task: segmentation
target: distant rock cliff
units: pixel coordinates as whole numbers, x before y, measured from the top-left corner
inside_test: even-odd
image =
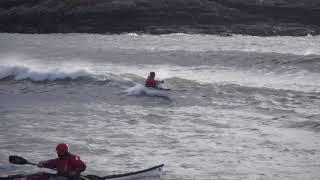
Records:
[[[295,35],[320,34],[320,0],[0,0],[0,32],[37,33],[122,33],[131,32],[156,34],[182,32],[183,33],[199,33],[220,34],[224,35],[233,34],[266,35]]]

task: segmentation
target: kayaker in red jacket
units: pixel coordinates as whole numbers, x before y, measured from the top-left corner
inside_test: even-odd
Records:
[[[79,177],[81,172],[85,171],[86,167],[85,163],[84,162],[80,160],[80,157],[69,153],[67,144],[58,144],[56,148],[56,153],[57,151],[58,158],[40,162],[36,165],[39,167],[54,169],[57,171],[57,175],[59,175],[69,177]]]
[[[59,144],[56,146],[56,150],[58,157],[58,158],[45,161],[43,161],[37,164],[38,167],[52,169],[57,171],[57,176],[61,176],[68,177],[68,179],[72,180],[76,180],[80,179],[80,175],[86,168],[86,166],[84,162],[80,160],[79,156],[74,155],[70,153],[69,153],[67,144]],[[51,175],[48,173],[40,173],[42,172],[34,174],[26,175],[21,175],[27,180],[49,180]]]
[[[145,82],[145,86],[148,87],[157,88],[159,84],[164,82],[165,81],[160,81],[155,79],[155,72],[150,72],[150,73],[148,77]]]

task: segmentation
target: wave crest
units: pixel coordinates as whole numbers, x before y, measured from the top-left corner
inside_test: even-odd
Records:
[[[33,69],[29,67],[21,65],[17,65],[13,66],[0,66],[0,80],[11,77],[15,79],[16,80],[24,80],[28,79],[34,81],[51,81],[65,79],[73,79],[71,80],[77,79],[81,77],[85,77],[92,76],[93,74],[87,70],[83,69],[79,69],[69,70],[54,68],[56,69],[47,69],[41,70],[37,69]]]

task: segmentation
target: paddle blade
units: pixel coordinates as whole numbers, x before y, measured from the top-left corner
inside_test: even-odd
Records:
[[[20,164],[18,165],[30,164],[27,160],[21,157],[17,156],[9,156],[9,162],[13,164]]]

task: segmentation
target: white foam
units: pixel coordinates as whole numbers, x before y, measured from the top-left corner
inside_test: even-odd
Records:
[[[136,33],[127,33],[123,35],[134,36],[138,36],[138,34]]]
[[[127,93],[129,95],[140,95],[144,93],[145,93],[145,87],[140,84],[136,84],[136,85],[126,90],[125,93]]]
[[[83,69],[79,69],[67,70],[66,68],[62,69],[57,68],[51,69],[42,69],[34,68],[23,65],[11,65],[7,66],[0,66],[0,79],[1,79],[12,76],[16,80],[20,80],[29,79],[35,81],[43,81],[47,80],[52,81],[59,79],[63,79],[67,78],[76,79],[80,77],[91,76],[92,74],[87,70]]]
[[[136,85],[126,90],[124,93],[127,93],[129,95],[134,95],[139,96],[139,95],[156,96],[167,96],[166,93],[162,92],[158,90],[154,90],[146,87],[140,84],[136,84]]]

